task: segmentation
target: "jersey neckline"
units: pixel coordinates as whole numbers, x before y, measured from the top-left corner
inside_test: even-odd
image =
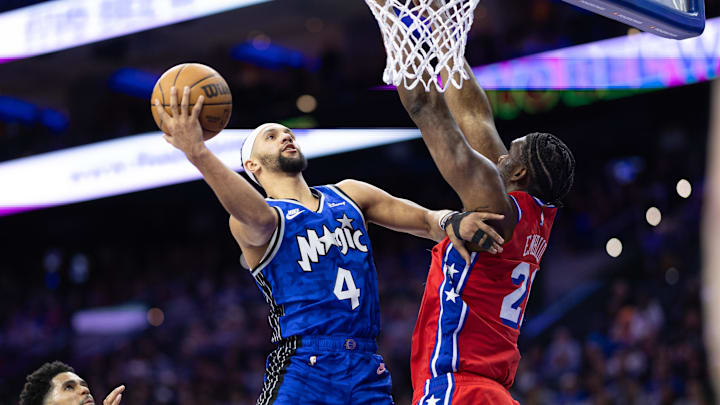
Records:
[[[313,213],[322,214],[325,203],[325,194],[318,190],[313,187],[309,187],[314,197],[319,198],[318,210],[316,211],[312,210],[305,206],[296,199],[276,199],[271,197],[267,197],[266,200],[279,201],[295,204],[300,206]]]

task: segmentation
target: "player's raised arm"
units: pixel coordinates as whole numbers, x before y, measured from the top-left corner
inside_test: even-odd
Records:
[[[485,250],[494,253],[502,252],[501,246],[504,242],[503,238],[491,227],[484,221],[503,221],[504,215],[482,212],[476,212],[458,217],[456,225],[451,219],[454,213],[448,210],[431,211],[411,201],[395,197],[379,188],[366,183],[355,180],[344,180],[336,185],[358,204],[363,212],[367,221],[397,231],[406,233],[440,242],[447,234],[457,247],[460,252],[469,258],[460,240],[469,241],[476,237],[475,243],[479,245],[485,244]],[[459,226],[456,234],[453,226]]]
[[[465,59],[464,68],[470,79],[464,82],[460,90],[450,84],[445,91],[445,100],[453,117],[472,148],[486,157],[493,162],[497,162],[500,156],[508,154],[508,150],[503,143],[497,131],[494,120],[492,108],[485,92],[475,78],[471,68]],[[441,72],[443,83],[448,83],[448,71],[444,68]]]
[[[445,91],[445,100],[452,115],[471,147],[495,163],[497,163],[500,156],[508,154],[508,150],[503,143],[496,129],[492,109],[486,94],[476,79],[467,61],[463,57],[463,69],[469,79],[462,82],[463,86],[459,89],[449,84],[449,75],[447,67],[441,70],[441,76]],[[444,52],[451,52],[447,47],[450,42],[444,40],[441,34],[444,30],[436,29],[435,46],[445,47]],[[443,0],[435,0],[430,2],[431,7],[437,10],[443,7]],[[443,23],[442,19],[437,19],[435,24]],[[415,4],[419,4],[419,0],[413,0]],[[443,16],[442,12],[439,16]]]
[[[514,208],[506,193],[504,182],[495,163],[471,148],[455,122],[442,95],[432,88],[428,93],[418,86],[411,91],[399,85],[398,92],[406,110],[419,129],[433,159],[444,178],[458,194],[467,210],[493,212],[505,215],[505,219],[500,223],[492,222],[496,229],[501,230],[501,235],[506,238],[511,235],[515,222]]]
[[[228,213],[237,221],[239,226],[233,228],[233,235],[248,246],[262,246],[269,240],[277,224],[277,214],[265,201],[259,192],[238,174],[223,164],[206,146],[203,139],[203,134],[198,117],[202,108],[203,100],[202,95],[190,112],[189,109],[189,88],[185,87],[179,110],[177,100],[177,90],[172,86],[170,98],[170,105],[172,116],[168,115],[160,104],[159,100],[155,100],[155,106],[168,133],[164,135],[165,140],[183,152],[191,163],[197,167]]]

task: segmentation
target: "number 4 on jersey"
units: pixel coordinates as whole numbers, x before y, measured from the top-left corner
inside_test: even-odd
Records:
[[[351,306],[353,310],[359,306],[360,289],[356,288],[351,272],[342,268],[338,268],[338,272],[334,289],[334,293],[339,300],[351,299]],[[346,285],[348,289],[342,289]]]

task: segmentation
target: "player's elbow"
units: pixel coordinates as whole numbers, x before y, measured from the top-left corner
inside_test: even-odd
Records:
[[[407,110],[409,115],[411,119],[416,122],[420,119],[426,114],[428,104],[425,99],[417,98],[410,104],[408,104]]]
[[[460,194],[464,191],[471,191],[476,189],[480,185],[487,186],[488,192],[495,191],[501,192],[502,179],[496,167],[490,164],[478,160],[475,155],[475,152],[467,148],[459,147],[455,150],[454,157],[449,164],[446,181]]]
[[[423,91],[411,91],[405,93],[402,98],[403,104],[411,119],[417,123],[432,115],[434,110],[434,99],[433,94]]]
[[[456,178],[465,179],[480,176],[486,176],[492,173],[487,166],[480,163],[475,155],[475,152],[465,143],[459,143],[453,147],[451,152],[453,158],[448,161],[452,172]]]
[[[444,137],[446,142],[450,143],[452,147],[461,147],[466,143],[464,138],[460,132],[454,119],[443,100],[436,97],[432,95],[419,97],[413,103],[406,106],[409,116],[421,131],[428,132],[432,132],[447,133],[451,131],[456,132],[459,136],[449,136]]]

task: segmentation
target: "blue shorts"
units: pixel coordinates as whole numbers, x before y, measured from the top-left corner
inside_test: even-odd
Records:
[[[373,339],[350,339],[322,336],[307,336],[284,339],[268,357],[262,393],[257,401],[257,405],[385,405],[394,404],[391,394],[391,378],[381,356],[376,354],[377,346]]]

